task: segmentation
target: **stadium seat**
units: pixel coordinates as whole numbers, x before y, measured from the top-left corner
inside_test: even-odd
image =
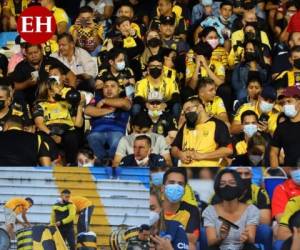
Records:
[[[285,177],[280,177],[272,176],[270,177],[265,177],[264,180],[265,188],[268,194],[270,199],[272,199],[272,197],[274,190],[276,187],[278,185],[284,182],[287,178]]]
[[[272,249],[275,250],[280,250],[282,246],[284,241],[280,240],[278,240],[274,242],[273,247]]]
[[[272,244],[273,234],[272,229],[270,226],[262,224],[258,226],[256,232],[256,236],[255,243],[262,245],[263,245],[264,249],[267,250],[272,249]]]
[[[2,47],[6,46],[7,42],[10,41],[16,42],[15,41],[16,36],[17,38],[18,32],[0,32],[0,47]]]

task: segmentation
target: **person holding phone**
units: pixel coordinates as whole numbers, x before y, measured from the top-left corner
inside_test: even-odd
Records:
[[[248,249],[255,250],[256,248],[254,245],[256,231],[256,227],[259,223],[259,211],[257,207],[238,201],[243,192],[243,183],[241,177],[235,170],[229,169],[222,169],[216,177],[214,186],[215,192],[221,199],[221,201],[214,205],[210,205],[204,210],[202,215],[204,222],[209,249],[210,250],[214,250],[221,249],[219,250],[229,249],[233,250]]]

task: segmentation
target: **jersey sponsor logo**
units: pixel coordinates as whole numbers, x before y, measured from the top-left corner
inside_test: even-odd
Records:
[[[177,244],[177,248],[180,249],[184,249],[188,250],[189,248],[189,247],[186,243],[182,242],[180,242]]]

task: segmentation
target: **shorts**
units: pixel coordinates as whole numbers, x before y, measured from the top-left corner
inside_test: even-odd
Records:
[[[6,223],[6,225],[13,224],[13,226],[16,222],[17,216],[15,212],[9,208],[4,207],[5,225]]]

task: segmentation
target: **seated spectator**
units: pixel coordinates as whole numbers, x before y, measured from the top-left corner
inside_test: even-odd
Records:
[[[12,102],[13,97],[12,94],[12,89],[8,86],[4,85],[0,85],[0,131],[1,133],[4,129],[4,125],[7,117],[8,118],[10,115],[11,111],[10,106]]]
[[[63,33],[58,37],[59,51],[50,55],[59,60],[75,74],[78,82],[77,85],[79,85],[78,88],[89,89],[87,90],[92,90],[92,84],[93,79],[97,76],[98,71],[97,64],[89,54],[86,50],[82,49],[83,48],[76,47],[72,36],[67,33]],[[83,86],[90,84],[91,86]]]
[[[296,197],[291,198],[288,202],[285,207],[284,212],[280,220],[280,223],[278,229],[278,234],[277,238],[280,240],[285,240],[290,241],[294,232],[294,231],[293,227],[290,227],[290,221],[294,219],[296,214],[299,214],[300,208],[300,196],[296,196]],[[294,173],[299,173],[299,169]]]
[[[84,96],[80,97],[80,94],[75,91],[73,95],[74,99],[61,99],[62,91],[64,87],[62,83],[53,78],[49,78],[48,80],[42,83],[39,89],[38,97],[33,109],[33,116],[36,126],[40,132],[45,138],[51,149],[55,150],[56,152],[55,156],[58,157],[59,153],[56,146],[62,147],[65,155],[66,164],[76,166],[77,164],[76,157],[79,146],[79,135],[75,128],[81,128],[83,125],[83,107],[85,104]]]
[[[171,145],[171,144],[176,136],[177,132],[177,124],[176,120],[170,113],[165,111],[167,106],[167,105],[164,101],[162,96],[161,93],[157,92],[150,92],[148,99],[146,103],[146,106],[148,113],[149,116],[152,121],[152,132],[155,133],[162,135],[166,138],[167,145]]]
[[[266,85],[268,77],[268,72],[262,57],[261,49],[260,44],[253,40],[250,41],[246,41],[244,45],[244,53],[243,60],[238,64],[234,67],[231,80],[231,84],[234,90],[235,96],[236,94],[237,99],[241,99],[247,96],[246,85],[250,74],[260,77],[261,81]]]
[[[272,167],[276,167],[280,165],[279,156],[280,150],[283,149],[285,154],[284,161],[284,166],[296,166],[299,161],[300,157],[299,150],[297,150],[300,141],[299,134],[300,126],[299,128],[300,114],[300,90],[296,87],[288,87],[282,94],[284,102],[283,110],[285,115],[288,119],[278,125],[278,128],[275,130],[273,138],[271,142],[270,159],[270,163]]]
[[[173,167],[168,169],[165,173],[163,180],[162,193],[165,198],[162,203],[163,213],[164,211],[164,217],[166,221],[171,220],[180,222],[185,230],[187,234],[189,243],[189,249],[196,250],[196,243],[199,237],[200,217],[197,207],[191,205],[181,200],[184,194],[184,188],[187,183],[187,176],[185,168],[179,168]]]
[[[20,52],[13,55],[12,56],[9,60],[8,68],[7,73],[11,73],[13,72],[15,68],[18,63],[25,59],[25,53],[26,41],[21,38],[21,36],[17,36],[15,43],[20,45]]]
[[[198,3],[193,6],[192,13],[192,24],[193,26],[197,26],[204,20],[209,16],[210,16],[214,13],[212,13],[213,9],[212,10],[213,1],[211,0],[199,0],[199,3]]]
[[[190,167],[199,167],[218,166],[224,157],[226,157],[232,154],[229,131],[225,123],[218,119],[209,116],[205,110],[204,105],[200,99],[196,96],[189,99],[183,106],[183,113],[185,114],[186,122],[181,128],[177,134],[172,146],[172,150],[171,150],[173,157],[179,159],[181,166]],[[201,132],[205,130],[205,133]]]
[[[123,97],[127,96],[129,98],[133,97],[134,92],[134,88],[135,82],[134,73],[131,68],[126,65],[128,65],[126,55],[123,50],[116,48],[112,48],[108,53],[108,62],[107,66],[102,68],[98,74],[96,78],[96,82],[95,87],[97,90],[101,90],[106,79],[113,79],[118,82],[121,91],[120,95]]]
[[[209,205],[203,212],[202,216],[204,220],[204,225],[206,229],[206,233],[209,249],[256,249],[254,245],[256,230],[256,228],[259,223],[259,212],[258,208],[251,204],[249,205],[238,200],[244,191],[241,177],[235,170],[225,169],[220,171],[215,180],[215,185],[214,187],[216,195],[220,197],[222,201],[215,205]],[[228,223],[220,218],[220,216],[229,221],[236,224],[239,228],[234,228]]]
[[[185,250],[189,249],[189,244],[187,236],[181,224],[174,220],[165,220],[164,216],[162,212],[162,203],[158,193],[154,190],[151,190],[150,195],[149,204],[150,202],[150,218],[151,234],[150,238],[154,246],[149,247],[153,247],[155,249],[173,250],[174,249],[185,249]]]
[[[132,112],[133,116],[137,115],[141,111],[145,104],[148,98],[150,93],[154,91],[158,92],[162,95],[164,100],[167,104],[168,108],[176,119],[178,119],[180,114],[181,109],[180,104],[180,99],[178,86],[176,82],[169,78],[166,78],[163,73],[163,66],[161,57],[157,56],[153,56],[149,58],[148,65],[148,75],[144,78],[142,80],[138,81],[136,85],[134,103]]]
[[[151,138],[152,152],[154,154],[158,154],[162,156],[165,160],[167,166],[172,166],[172,163],[170,155],[169,147],[166,142],[165,138],[161,135],[152,132],[151,130],[152,122],[150,118],[146,113],[142,112],[132,119],[131,123],[132,129],[132,134],[125,136],[123,136],[119,142],[113,162],[113,166],[118,166],[122,158],[126,156],[134,153],[133,147],[135,138],[139,135],[144,134]]]
[[[140,135],[135,138],[134,143],[133,149],[134,153],[126,156],[121,160],[120,165],[121,166],[136,166],[147,167],[151,168],[152,167],[156,167],[165,166],[165,161],[163,157],[157,154],[155,154],[151,153],[151,138],[146,135]]]
[[[103,26],[94,22],[93,15],[93,9],[88,6],[80,7],[79,14],[76,20],[74,25],[71,26],[69,32],[73,37],[76,46],[80,47],[88,51],[92,56],[96,56],[100,51],[103,40]]]
[[[243,126],[241,123],[241,116],[245,111],[250,110],[254,111],[258,116],[258,131],[268,133],[271,135],[273,134],[277,126],[277,120],[280,114],[278,106],[275,106],[275,102],[277,98],[277,94],[275,90],[271,87],[267,86],[268,87],[264,87],[259,97],[257,102],[253,104],[249,103],[243,104],[238,110],[235,115],[231,125],[231,134],[238,134],[243,130]]]
[[[126,98],[119,96],[120,90],[118,83],[113,79],[106,79],[103,86],[103,99],[97,92],[95,97],[85,109],[85,114],[92,117],[91,124],[91,133],[87,137],[90,147],[95,153],[98,159],[104,162],[106,160],[112,160],[120,140],[125,133],[129,115],[129,111],[131,107],[130,101]],[[105,147],[106,144],[109,148]]]
[[[281,219],[284,218],[284,212],[289,200],[292,198],[300,195],[300,189],[299,168],[297,169],[293,168],[290,172],[291,178],[285,181],[281,184],[277,185],[273,192],[271,208],[272,208],[272,217],[278,222],[276,223],[280,223]],[[275,233],[275,237],[277,237],[276,231]]]
[[[26,59],[20,62],[16,67],[13,73],[15,84],[15,90],[22,96],[21,99],[25,100],[28,104],[32,105],[36,97],[36,93],[38,88],[40,84],[38,83],[45,81],[48,77],[48,73],[50,65],[58,65],[62,70],[66,76],[69,86],[76,87],[76,77],[74,73],[67,67],[57,59],[52,57],[45,57],[43,54],[41,45],[34,45],[26,44],[25,50],[26,52]]]
[[[150,168],[150,175],[151,185],[155,188],[160,188],[160,187],[163,183],[163,177],[165,172],[167,168],[167,166],[165,165],[163,166],[154,166]]]
[[[200,79],[197,87],[198,93],[198,95],[204,105],[205,109],[205,110],[209,116],[212,116],[221,120],[229,127],[230,127],[230,125],[226,109],[223,102],[222,98],[216,95],[216,87],[214,81],[209,78],[202,78],[204,79]]]
[[[51,166],[51,161],[49,147],[45,141],[43,140],[41,136],[28,132],[24,131],[24,121],[20,116],[12,115],[6,119],[4,126],[4,132],[0,132],[0,166],[38,166],[36,165],[45,166]]]
[[[77,159],[77,166],[80,167],[94,167],[95,165],[96,160],[96,156],[94,154],[93,150],[89,148],[82,148],[78,150]]]
[[[52,12],[56,22],[56,31],[58,35],[63,33],[67,31],[69,20],[68,16],[65,11],[64,9],[56,7],[55,4],[55,0],[40,0],[41,6],[46,8]]]
[[[114,8],[114,5],[112,0],[92,0],[86,5],[92,8],[94,12],[93,15],[97,22],[101,22],[105,27],[106,23],[105,21],[109,20],[112,16]]]

